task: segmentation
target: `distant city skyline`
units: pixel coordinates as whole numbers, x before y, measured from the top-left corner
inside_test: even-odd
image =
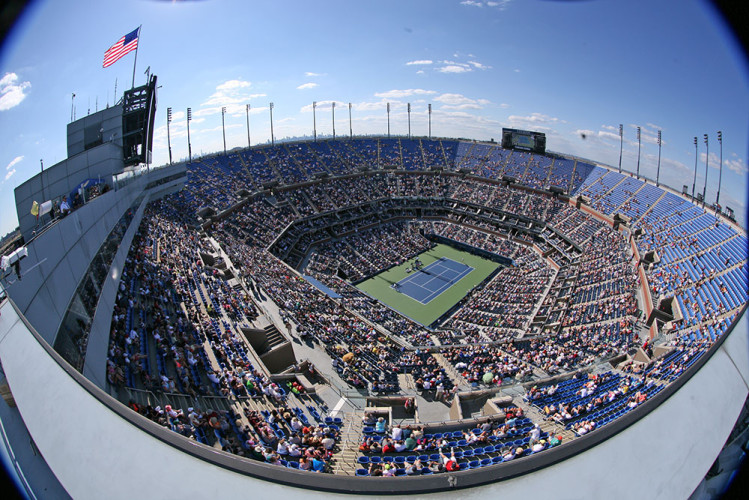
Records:
[[[691,189],[695,163],[694,137],[698,138],[696,191],[701,193],[705,174],[705,133],[709,138],[707,202],[716,201],[719,155],[718,130],[723,134],[722,206],[731,206],[745,227],[749,99],[746,61],[708,2],[675,0],[615,2],[425,1],[364,3],[335,1],[316,3],[290,1],[282,6],[270,1],[138,2],[126,5],[84,0],[72,2],[38,1],[27,8],[0,52],[0,184],[1,236],[17,226],[13,188],[39,172],[41,158],[47,168],[66,158],[66,126],[73,110],[77,118],[116,102],[132,81],[134,51],[107,68],[101,68],[105,50],[141,25],[135,83],[144,84],[146,67],[160,78],[153,165],[167,164],[166,109],[172,107],[171,140],[174,161],[187,158],[186,109],[192,107],[190,128],[193,156],[223,151],[222,110],[225,106],[226,150],[247,146],[246,105],[251,105],[249,118],[253,145],[270,142],[269,103],[274,102],[274,138],[313,136],[312,102],[316,102],[317,137],[332,136],[332,102],[336,107],[336,137],[349,137],[349,102],[354,135],[387,134],[387,103],[392,135],[408,135],[408,104],[412,136],[428,136],[428,105],[432,104],[432,136],[500,141],[503,126],[546,132],[548,149],[618,167],[620,123],[624,129],[622,169],[633,173],[637,163],[637,126],[642,130],[641,175],[656,179],[658,130],[663,132],[660,182],[680,191],[684,183]]]

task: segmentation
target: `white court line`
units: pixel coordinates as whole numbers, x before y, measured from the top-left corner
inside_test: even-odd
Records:
[[[423,301],[410,296],[406,294],[406,296],[415,300],[423,305],[427,304],[429,302],[457,283],[466,276],[476,269],[468,266],[468,268],[460,275],[456,276],[457,280],[453,282],[451,277],[450,281],[444,285],[431,293],[425,297]],[[430,290],[420,285],[411,283],[413,286],[417,286],[424,289]],[[435,277],[424,283],[429,283],[438,277]]]

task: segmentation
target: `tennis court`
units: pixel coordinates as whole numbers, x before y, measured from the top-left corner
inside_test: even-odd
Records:
[[[423,304],[428,303],[474,270],[474,268],[445,257],[441,257],[427,266],[412,271],[410,275],[395,284],[395,290]]]
[[[413,259],[391,268],[356,285],[362,291],[405,316],[423,325],[430,325],[464,297],[474,287],[478,285],[498,267],[497,263],[467,252],[459,250],[444,244],[439,244],[419,255],[418,259],[424,264],[421,270],[413,270]]]

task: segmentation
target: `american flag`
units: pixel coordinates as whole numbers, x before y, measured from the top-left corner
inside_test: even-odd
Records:
[[[121,38],[111,47],[105,52],[103,63],[103,67],[105,68],[113,64],[123,56],[132,51],[137,49],[139,33],[140,27]]]

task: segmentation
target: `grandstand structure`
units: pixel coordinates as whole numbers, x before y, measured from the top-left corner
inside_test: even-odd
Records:
[[[0,355],[10,391],[27,428],[62,487],[73,497],[117,494],[118,479],[82,484],[81,462],[103,471],[159,472],[149,486],[156,497],[210,490],[230,494],[254,487],[269,495],[294,486],[293,494],[455,495],[454,488],[477,494],[514,494],[545,483],[572,496],[588,496],[621,483],[609,464],[639,478],[616,496],[690,496],[731,435],[745,431],[735,425],[745,405],[749,376],[745,311],[749,294],[746,231],[727,218],[667,188],[583,159],[505,149],[497,144],[448,139],[366,137],[284,143],[219,154],[143,172],[45,228],[28,242],[27,275],[6,285],[8,297],[2,305]],[[503,263],[429,324],[421,324],[356,285],[421,258],[438,243]],[[44,417],[42,399],[76,402],[55,421],[75,443],[60,444]],[[65,451],[79,457],[102,438],[119,453],[97,452],[77,464],[65,463]],[[689,406],[711,408],[709,427]],[[679,477],[678,485],[669,484],[670,474],[645,473],[655,467]]]

